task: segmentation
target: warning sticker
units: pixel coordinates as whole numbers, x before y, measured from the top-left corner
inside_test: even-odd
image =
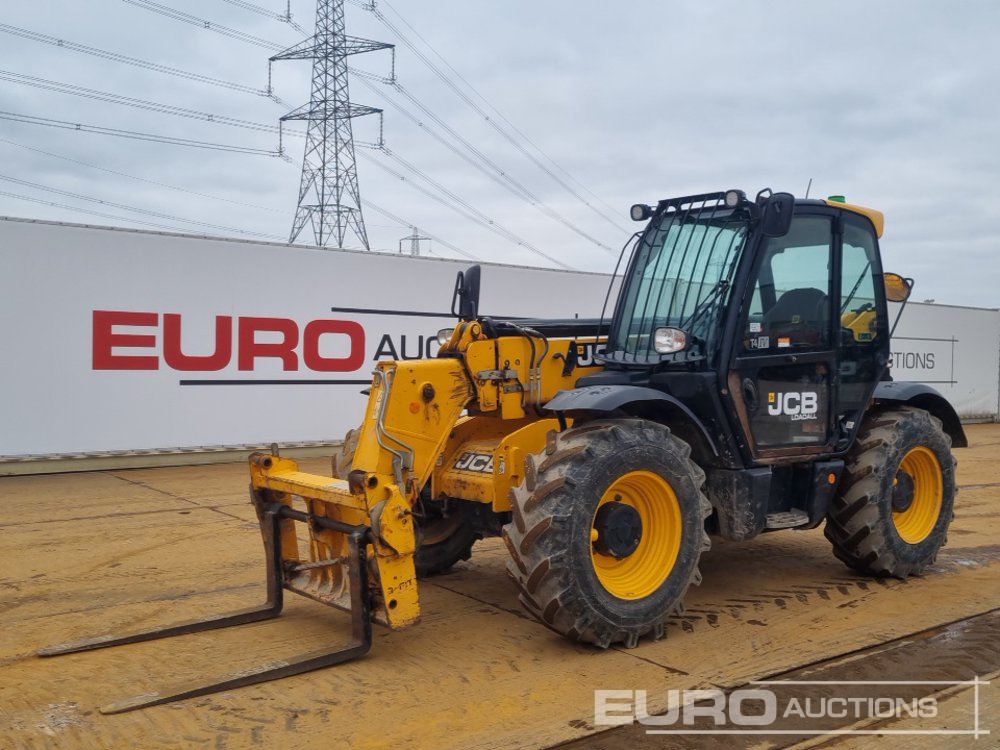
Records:
[[[777,340],[777,344],[778,348],[789,348],[791,345],[791,341],[789,337],[779,337]]]
[[[759,322],[749,322],[749,333],[760,333],[762,329],[762,324]]]

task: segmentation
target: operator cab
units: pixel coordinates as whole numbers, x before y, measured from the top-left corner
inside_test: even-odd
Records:
[[[878,243],[885,223],[881,212],[848,204],[840,196],[825,200],[799,200],[788,194],[763,191],[752,202],[739,190],[660,201],[656,208],[634,207],[632,217],[651,219],[637,242],[624,280],[603,357],[608,379],[614,371],[629,372],[632,383],[642,370],[652,386],[679,397],[717,435],[733,435],[745,462],[758,464],[842,452],[849,445],[877,383],[886,378],[890,353],[886,285],[890,279],[895,301],[906,299],[911,282],[882,271]]]
[[[732,388],[732,400],[755,457],[780,456],[787,447],[798,453],[835,451],[838,443],[848,443],[875,386],[885,372],[889,356],[889,325],[878,241],[883,222],[881,213],[849,206],[837,200],[811,201],[797,201],[788,232],[779,237],[761,237],[748,273],[744,296],[738,313],[729,377]]]

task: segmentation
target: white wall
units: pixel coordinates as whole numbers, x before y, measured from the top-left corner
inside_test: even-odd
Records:
[[[15,220],[0,219],[0,353],[0,457],[336,440],[360,420],[365,398],[360,393],[378,355],[417,356],[419,345],[451,322],[448,312],[456,272],[470,263]],[[998,411],[1000,320],[999,312],[934,305],[909,305],[894,338],[897,380],[925,380],[941,390],[964,416],[996,416]],[[481,313],[500,316],[598,317],[607,291],[608,276],[484,264]],[[298,338],[289,357],[257,356],[240,369],[241,329],[256,318],[276,319]],[[166,349],[173,314],[181,317],[180,351],[188,357],[218,355],[222,361],[183,371]],[[279,343],[287,334],[258,332],[252,339],[259,344]],[[431,313],[428,317],[381,314],[357,309]],[[216,342],[216,324],[233,325],[232,334]],[[339,327],[354,334],[323,332],[305,339],[326,326]],[[121,314],[139,314],[136,325],[123,324]],[[100,311],[113,314],[102,325]]]
[[[369,381],[379,348],[386,357],[388,340],[399,356],[417,357],[421,338],[425,343],[454,320],[448,314],[456,275],[468,262],[220,240],[145,232],[0,219],[0,309],[2,313],[0,383],[0,456],[337,440],[360,421],[365,401],[359,392]],[[599,317],[607,287],[607,276],[484,264],[480,310],[483,314],[549,317]],[[250,370],[239,370],[240,318],[284,319],[300,336],[293,363],[274,357],[255,357]],[[165,360],[165,314],[180,314],[182,352],[189,356],[215,353],[217,316],[232,320],[232,355],[224,369],[177,371]],[[311,321],[341,321],[363,332],[363,345],[356,339],[358,361],[350,362],[352,340],[345,334],[322,334],[314,350],[332,370],[318,372],[306,363],[303,338]],[[95,311],[144,313],[138,324],[103,327],[114,335],[143,337],[104,347]],[[364,381],[335,384],[213,385],[202,383],[233,380]],[[429,317],[331,311],[333,307],[439,313]],[[282,341],[282,333],[257,333],[257,342]],[[120,357],[140,357],[138,364],[121,361]]]
[[[998,387],[1000,380],[1000,311],[946,305],[910,303],[906,306],[892,340],[893,364],[892,373],[895,380],[928,383],[948,399],[963,418],[969,419],[997,417],[1000,406]],[[892,306],[891,320],[898,306]]]

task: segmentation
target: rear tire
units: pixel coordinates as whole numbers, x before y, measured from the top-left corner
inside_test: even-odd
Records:
[[[482,536],[469,525],[461,513],[454,512],[447,516],[432,511],[427,517],[417,520],[417,535],[418,547],[414,556],[414,564],[418,579],[447,572],[458,562],[471,558],[472,547]],[[332,457],[333,476],[346,480],[352,468],[353,457],[356,451],[361,430],[360,426],[347,432],[338,451]]]
[[[939,550],[946,542],[947,531],[953,516],[954,499],[956,492],[954,460],[949,436],[942,430],[942,423],[924,410],[901,407],[868,415],[846,462],[844,481],[828,512],[825,534],[838,558],[851,568],[873,576],[902,578],[919,574],[935,561]]]
[[[463,514],[458,510],[454,510],[447,516],[435,514],[417,520],[418,547],[414,557],[415,570],[419,579],[448,572],[457,562],[470,560],[473,545],[483,537],[468,522]]]
[[[712,510],[702,490],[706,474],[690,459],[690,447],[661,425],[638,419],[606,419],[587,423],[557,434],[546,450],[526,460],[525,482],[512,492],[512,521],[502,532],[511,557],[506,570],[520,591],[520,601],[527,611],[549,628],[573,640],[592,643],[604,648],[619,641],[633,648],[642,635],[664,636],[667,617],[681,609],[681,601],[689,586],[701,582],[698,564],[701,553],[710,546],[703,521]]]
[[[347,479],[352,467],[353,458],[356,451],[361,429],[359,428],[349,430],[344,437],[339,448],[334,454],[332,458],[332,468],[333,476],[347,481]]]

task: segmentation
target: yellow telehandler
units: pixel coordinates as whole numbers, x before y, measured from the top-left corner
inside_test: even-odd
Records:
[[[753,199],[732,189],[632,206],[632,219],[648,223],[622,250],[632,249],[608,320],[499,320],[479,313],[479,267],[459,274],[451,307],[458,323],[440,334],[441,350],[434,359],[378,362],[361,427],[349,437],[332,477],[307,474],[275,451],[250,455],[251,495],[264,538],[268,598],[261,607],[149,631],[64,644],[39,652],[51,655],[169,636],[275,617],[286,589],[351,612],[354,640],[336,651],[308,654],[220,680],[122,701],[101,710],[117,712],[269,680],[354,659],[370,650],[373,621],[397,630],[418,623],[420,577],[442,572],[469,555],[477,538],[501,535],[511,556],[506,569],[526,610],[546,626],[568,638],[605,647],[618,643],[634,648],[645,634],[659,639],[689,586],[700,582],[698,562],[712,534],[736,541],[781,528],[810,529],[821,523],[837,557],[856,570],[880,577],[918,574],[934,561],[951,521],[956,488],[952,448],[967,445],[960,421],[947,400],[926,385],[892,381],[888,302],[906,303],[913,281],[882,270],[878,241],[883,229],[882,213],[838,200],[805,200],[764,189]],[[297,523],[308,533],[308,554],[299,554]]]

